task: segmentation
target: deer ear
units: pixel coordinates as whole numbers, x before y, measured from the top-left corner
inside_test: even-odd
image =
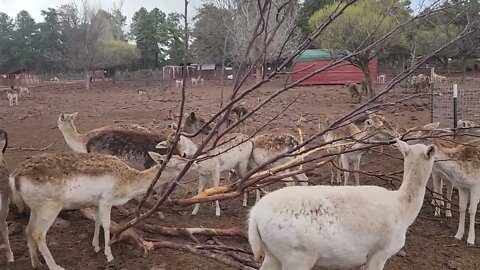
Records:
[[[158,149],[168,149],[168,145],[167,141],[163,141],[159,143],[156,145],[157,150]]]
[[[440,124],[440,122],[432,122],[434,123],[430,123],[423,126],[423,128],[429,130],[433,130],[437,129]]]
[[[72,119],[76,119],[77,115],[78,117],[78,112],[73,113],[71,114],[72,118]]]
[[[148,153],[151,158],[156,162],[161,164],[161,163],[165,162],[164,161],[165,156],[157,153],[155,152],[153,152],[149,151]]]
[[[405,142],[401,140],[397,139],[395,144],[400,151],[404,156],[406,156],[410,150],[410,146]]]
[[[178,127],[176,123],[173,123],[169,125],[171,130],[174,131],[175,131],[179,128]]]
[[[65,117],[64,113],[61,113],[59,117],[62,121],[63,119],[64,121]]]
[[[426,151],[425,152],[425,156],[427,159],[431,159],[435,154],[437,151],[437,147],[434,145],[429,145]]]

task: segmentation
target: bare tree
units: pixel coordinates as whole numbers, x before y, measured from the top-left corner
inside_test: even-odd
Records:
[[[85,72],[86,82],[85,80],[87,91],[90,87],[90,82],[91,74],[94,70],[98,49],[98,42],[102,32],[106,28],[105,21],[99,16],[97,16],[97,10],[89,4],[88,0],[84,0],[82,3],[82,11],[76,17],[79,21],[76,27],[71,29],[67,34],[67,57],[70,65],[75,68],[81,69]],[[77,12],[78,12],[78,9],[73,9]]]
[[[259,267],[249,259],[240,258],[224,251],[212,254],[211,252],[201,253],[195,248],[176,245],[170,242],[164,242],[148,243],[136,234],[132,227],[156,211],[160,206],[164,204],[197,158],[215,147],[221,137],[250,117],[260,109],[269,106],[271,101],[297,86],[302,82],[343,62],[366,52],[381,43],[396,37],[397,32],[403,29],[408,25],[438,11],[433,9],[428,13],[413,15],[406,19],[397,23],[391,30],[380,36],[370,44],[361,47],[331,61],[328,65],[318,68],[298,81],[290,83],[275,91],[255,106],[237,122],[222,132],[220,128],[228,117],[232,107],[240,102],[247,96],[277,76],[282,69],[307,48],[316,39],[321,37],[325,30],[351,6],[357,0],[341,1],[321,23],[317,24],[315,29],[308,38],[297,46],[275,70],[250,87],[243,87],[247,78],[256,67],[251,66],[246,68],[256,41],[260,34],[264,32],[269,12],[272,8],[273,0],[254,1],[258,6],[258,17],[256,21],[251,21],[252,27],[245,51],[239,65],[241,71],[237,77],[229,100],[221,109],[217,111],[205,125],[213,124],[212,130],[203,141],[177,177],[170,182],[167,189],[153,207],[143,214],[138,211],[137,216],[126,224],[115,226],[112,231],[117,235],[116,239],[128,239],[143,247],[156,247],[185,248],[190,252],[212,258],[240,269],[254,269]],[[346,149],[338,153],[318,152],[329,147],[326,142],[320,142],[316,139],[329,131],[349,123],[369,110],[374,111],[418,97],[417,95],[397,100],[390,100],[384,104],[374,102],[388,95],[395,85],[408,76],[428,59],[450,45],[474,33],[479,30],[468,25],[451,39],[428,52],[412,66],[399,74],[386,84],[384,89],[366,102],[334,120],[329,124],[290,150],[271,159],[251,170],[241,179],[234,183],[209,189],[191,198],[172,199],[172,203],[179,205],[190,205],[194,203],[230,199],[241,195],[245,189],[250,189],[256,186],[264,186],[280,181],[285,177],[311,170],[323,166],[332,160],[333,155],[359,150]],[[270,26],[271,36],[265,36],[263,47],[257,48],[260,58],[267,56],[268,46],[277,32],[282,26],[282,20],[278,20],[277,24]],[[301,156],[292,161],[267,171],[263,171],[268,166],[287,156],[299,155],[295,151],[300,151]],[[172,153],[180,134],[177,129],[174,144],[160,170],[160,175]],[[179,125],[183,115],[185,100],[185,89],[183,86]],[[151,187],[140,204],[139,209],[150,194],[159,176],[152,181]],[[301,164],[309,165],[301,169],[285,173],[284,170],[292,168]],[[192,234],[193,229],[178,230],[183,232],[194,241]],[[397,174],[387,174],[381,176],[391,180]],[[182,135],[191,137],[199,134],[191,134],[182,133]],[[214,235],[221,235],[211,230],[207,231]],[[188,37],[188,31],[186,27],[184,36]],[[236,264],[231,263],[232,258],[236,260]],[[201,233],[207,232],[205,228]],[[285,42],[281,47],[286,47]]]

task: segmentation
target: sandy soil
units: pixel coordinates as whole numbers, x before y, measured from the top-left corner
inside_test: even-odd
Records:
[[[58,82],[32,87],[33,96],[19,99],[19,107],[9,108],[5,97],[0,100],[0,128],[6,129],[10,136],[10,147],[30,147],[41,148],[49,144],[56,138],[61,138],[49,151],[69,151],[55,124],[61,112],[79,112],[77,127],[80,132],[114,123],[133,123],[150,124],[155,120],[160,131],[169,123],[167,119],[168,111],[179,107],[180,91],[172,87],[139,87],[132,83],[124,82],[114,85],[110,82],[97,82],[89,92],[84,89],[82,84]],[[90,244],[93,233],[93,221],[85,220],[76,210],[60,214],[69,224],[65,227],[58,226],[50,229],[47,239],[51,251],[58,264],[69,269],[231,269],[214,261],[185,252],[173,250],[156,250],[146,253],[126,243],[115,244],[112,248],[115,260],[108,264],[102,252],[95,254]],[[459,242],[453,239],[458,218],[456,212],[452,220],[437,219],[433,215],[433,209],[427,197],[420,215],[409,230],[405,247],[406,256],[396,256],[388,261],[386,269],[480,269],[480,248],[476,247],[467,247],[465,241]],[[324,122],[327,116],[334,117],[350,110],[358,105],[351,103],[346,88],[338,86],[304,87],[291,90],[273,101],[269,107],[262,110],[249,122],[248,133],[252,133],[256,127],[261,126],[297,97],[297,102],[265,128],[264,132],[285,132],[296,133],[294,121],[303,115],[307,120],[305,131],[307,137],[316,131],[318,123]],[[219,227],[246,226],[247,209],[241,206],[241,202],[239,198],[231,201],[221,202],[222,216],[217,218],[209,204],[203,205],[197,217],[190,217],[191,208],[175,207],[175,211],[167,209],[165,221],[161,221],[154,216],[147,221],[168,226]],[[383,114],[402,127],[424,124],[429,121],[429,99],[418,99],[386,109]],[[220,86],[208,81],[205,86],[187,88],[187,110],[206,116],[214,112],[219,106]],[[372,171],[400,170],[401,164],[398,160],[377,154],[367,154],[362,161],[362,168]],[[10,236],[17,269],[31,269],[24,233],[18,231]],[[252,107],[280,86],[283,82],[272,82],[247,99],[246,106]],[[12,150],[7,151],[6,158],[11,170],[24,159],[39,152]],[[329,172],[326,166],[309,174],[310,179],[316,184],[329,184]],[[184,188],[180,187],[175,193],[176,197],[192,195],[197,186],[194,182]],[[362,175],[361,183],[393,187],[390,183]],[[138,100],[137,92],[140,88],[148,91],[153,100]],[[231,238],[227,243],[248,248],[247,241]],[[29,217],[16,217],[12,222],[24,226]],[[113,219],[118,222],[128,220],[114,209]],[[403,97],[401,92],[389,96],[388,101]],[[395,149],[386,149],[387,153],[399,155]],[[166,239],[160,236],[149,236],[158,239]],[[456,191],[453,200],[457,201]],[[172,241],[185,241],[171,238]],[[232,91],[227,87],[226,92]]]

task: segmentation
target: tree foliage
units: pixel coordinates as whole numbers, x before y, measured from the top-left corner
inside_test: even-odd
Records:
[[[152,9],[150,12],[144,8],[140,8],[134,15],[132,19],[131,30],[131,36],[134,39],[141,54],[141,58],[144,68],[154,67],[158,68],[161,63],[170,63],[179,64],[183,58],[183,54],[185,45],[183,38],[182,27],[180,23],[181,15],[176,13],[166,14],[157,8]]]
[[[231,43],[232,38],[228,39],[228,32],[229,30],[226,25],[231,23],[231,17],[229,11],[211,4],[205,4],[200,8],[198,9],[198,13],[194,18],[194,28],[192,34],[194,40],[192,44],[192,50],[198,62],[205,63],[221,63],[225,52],[224,49],[226,46],[227,49],[232,46]],[[228,44],[225,46],[225,42]]]
[[[330,49],[340,54],[346,51],[351,51],[362,50],[371,45],[396,27],[399,23],[404,21],[411,16],[407,7],[408,2],[389,0],[384,1],[368,0],[360,0],[352,6],[345,10],[344,14],[329,26],[319,40],[315,41],[320,48]],[[362,69],[369,85],[370,97],[375,94],[371,85],[369,62],[380,55],[396,50],[407,47],[405,34],[401,33],[383,42],[379,43],[371,49],[366,50],[355,57],[348,59],[352,64],[357,66]],[[333,3],[314,13],[309,22],[310,26],[313,28],[317,27],[338,5],[338,3]]]

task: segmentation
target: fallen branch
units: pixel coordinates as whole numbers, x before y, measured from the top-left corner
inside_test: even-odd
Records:
[[[228,229],[222,229],[200,228],[185,228],[167,227],[156,225],[149,224],[145,223],[138,223],[135,227],[139,229],[147,231],[151,233],[156,233],[164,235],[175,236],[184,236],[190,238],[194,235],[213,236],[236,236],[248,239],[247,232],[243,229],[236,227]]]
[[[200,250],[201,246],[194,246],[186,244],[181,244],[168,241],[160,241],[156,242],[152,242],[155,248],[165,248],[181,250],[185,250],[194,254],[212,259],[222,263],[229,266],[242,270],[254,270],[259,268],[254,268],[246,265],[242,263],[238,262],[231,258],[224,255],[229,255],[231,254],[226,254],[222,252],[224,254],[220,254],[202,249]]]
[[[114,235],[114,236],[111,240],[110,245],[121,241],[125,241],[137,246],[141,248],[146,252],[153,249],[154,247],[152,242],[146,241],[142,237],[140,232],[136,229],[131,227],[124,231],[118,235]],[[80,209],[80,213],[86,218],[91,220],[95,220],[94,217],[93,211],[90,207],[85,209]],[[111,230],[113,231],[120,226],[115,222],[111,220]]]
[[[24,147],[8,147],[9,150],[13,150],[30,151],[45,151],[49,150],[58,140],[58,136],[54,141],[45,147],[43,148]]]

